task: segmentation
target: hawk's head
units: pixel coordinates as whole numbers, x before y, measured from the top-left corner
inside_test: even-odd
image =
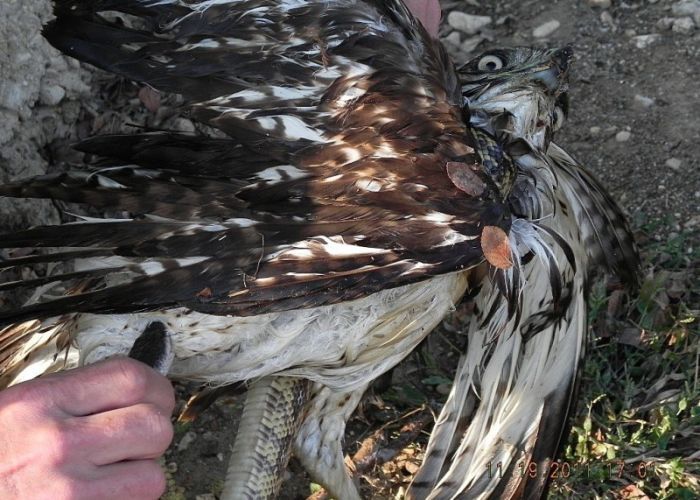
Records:
[[[486,52],[468,62],[459,69],[465,103],[472,112],[472,123],[478,126],[496,127],[512,136],[517,136],[525,140],[535,149],[545,150],[551,138],[552,132],[560,127],[568,111],[568,68],[573,56],[573,48],[568,47],[551,50],[521,47],[509,49],[499,49]],[[476,123],[481,121],[490,122],[495,115],[500,118],[498,124]]]

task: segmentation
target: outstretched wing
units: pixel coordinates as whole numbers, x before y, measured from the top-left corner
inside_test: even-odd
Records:
[[[3,290],[38,289],[54,282],[71,294],[0,314],[0,323],[71,312],[129,312],[181,305],[213,314],[252,314],[333,303],[479,264],[484,258],[481,243],[482,228],[496,226],[508,232],[510,219],[499,192],[478,161],[462,113],[459,84],[451,63],[438,43],[431,39],[400,1],[353,0],[313,1],[287,0],[55,0],[56,19],[45,28],[46,39],[67,54],[162,91],[177,92],[188,101],[192,118],[226,133],[218,137],[161,132],[92,138],[78,148],[110,159],[85,170],[32,179],[0,187],[0,196],[53,198],[129,213],[130,219],[86,219],[70,225],[40,227],[2,236],[1,247],[51,247],[55,251],[1,262],[0,267],[58,262],[75,264],[73,272],[4,284]]]

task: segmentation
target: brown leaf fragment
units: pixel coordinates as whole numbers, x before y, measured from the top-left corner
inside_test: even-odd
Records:
[[[649,498],[640,488],[633,484],[630,484],[617,491],[616,498],[628,500],[650,500]]]
[[[406,461],[403,465],[404,469],[410,474],[415,475],[418,471],[420,467],[420,464],[415,462],[410,461]]]
[[[213,296],[213,292],[211,288],[210,287],[206,287],[200,291],[196,294],[196,297],[203,300],[211,299]]]
[[[514,265],[511,259],[511,250],[507,233],[502,229],[496,226],[484,226],[481,237],[481,244],[484,255],[489,263],[493,266],[500,269],[508,269]]]
[[[386,443],[386,436],[383,429],[379,429],[363,440],[359,449],[352,457],[352,461],[358,471],[365,472],[371,470],[377,462],[377,457],[380,450]]]
[[[160,107],[161,102],[160,93],[154,89],[147,86],[143,86],[139,91],[138,95],[139,99],[149,111],[154,112],[158,111]]]
[[[456,187],[462,191],[474,197],[480,196],[486,190],[486,185],[470,167],[468,164],[461,162],[447,162],[446,167],[447,175]]]

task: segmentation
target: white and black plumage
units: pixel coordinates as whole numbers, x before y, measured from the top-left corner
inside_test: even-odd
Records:
[[[486,281],[474,298],[475,314],[468,330],[468,348],[460,362],[453,389],[431,436],[425,460],[411,488],[413,498],[538,498],[543,495],[557,454],[566,436],[569,412],[574,409],[577,384],[587,343],[587,299],[589,284],[595,274],[607,270],[631,288],[637,287],[639,259],[633,237],[621,210],[592,175],[550,139],[568,112],[567,94],[555,92],[565,83],[551,79],[549,73],[539,70],[552,52],[522,48],[490,51],[474,59],[459,70],[466,102],[471,110],[471,124],[499,136],[516,165],[517,177],[511,198],[511,210],[521,218],[538,222],[527,229],[515,223],[512,232],[524,231],[520,241],[528,241],[527,232],[540,231],[547,248],[533,249],[535,258],[521,260],[520,272],[524,283],[520,314],[505,321],[506,311],[498,289]],[[550,272],[555,268],[559,277],[553,280]],[[541,257],[554,259],[556,267]]]
[[[9,384],[64,365],[64,357],[53,355],[77,344],[83,362],[128,351],[135,338],[155,320],[166,325],[176,352],[170,375],[220,384],[274,374],[307,378],[319,383],[318,403],[324,392],[333,396],[360,391],[368,382],[404,357],[437,324],[464,292],[470,279],[495,284],[508,311],[497,322],[510,321],[521,309],[517,270],[519,246],[533,240],[528,214],[514,215],[512,166],[506,161],[480,161],[463,107],[459,79],[438,43],[431,40],[399,1],[247,1],[107,0],[91,2],[56,1],[57,20],[47,28],[46,37],[65,53],[164,91],[180,92],[190,103],[192,117],[228,134],[214,138],[162,132],[91,139],[79,148],[111,159],[89,169],[0,186],[0,194],[19,197],[47,197],[132,213],[130,220],[84,220],[66,227],[43,227],[3,236],[2,247],[53,247],[59,252],[4,261],[2,267],[59,262],[75,265],[70,274],[1,285],[4,290],[30,289],[37,299],[22,308],[0,313],[0,321],[11,325],[0,333],[0,382]],[[115,10],[138,22],[131,29],[113,17]],[[357,403],[350,398],[345,413]]]
[[[27,266],[38,270],[39,278],[1,284],[3,292],[32,292],[33,298],[23,307],[0,312],[0,382],[5,385],[68,366],[78,352],[82,363],[129,351],[135,339],[155,321],[164,325],[175,349],[170,376],[219,384],[274,375],[308,378],[330,391],[356,391],[408,354],[461,298],[472,268],[494,264],[493,275],[504,281],[512,262],[507,237],[512,221],[507,202],[509,164],[482,166],[464,116],[458,76],[438,43],[429,37],[400,1],[296,1],[56,0],[56,19],[45,29],[48,40],[67,54],[164,91],[180,92],[189,103],[191,117],[224,132],[225,136],[208,137],[162,132],[93,138],[77,147],[108,159],[90,167],[1,186],[3,196],[51,198],[131,213],[130,219],[82,219],[70,225],[39,227],[2,236],[2,248],[50,248],[54,251],[2,261],[1,268]],[[44,263],[59,263],[67,272],[41,276]]]
[[[174,375],[186,375],[197,362],[198,351],[250,349],[241,339],[252,336],[244,328],[259,330],[255,319],[224,319],[231,315],[251,317],[334,304],[430,278],[460,282],[443,276],[484,262],[480,236],[485,227],[507,232],[512,220],[501,193],[479,163],[461,111],[458,77],[438,44],[429,38],[400,2],[201,1],[189,2],[154,0],[80,2],[56,1],[57,19],[46,28],[46,37],[66,53],[165,91],[178,91],[191,102],[191,117],[225,131],[230,137],[214,138],[162,132],[93,138],[78,145],[79,149],[112,158],[92,168],[22,181],[0,188],[4,196],[48,197],[133,213],[129,220],[82,220],[68,226],[40,227],[4,236],[2,247],[51,247],[70,250],[2,262],[4,267],[52,262],[76,262],[75,273],[4,284],[2,290],[35,289],[51,282],[83,284],[66,296],[2,313],[4,323],[52,317],[63,313],[104,314],[138,314],[143,323],[182,307],[179,330],[200,320],[201,336],[173,365]],[[480,194],[464,193],[445,172],[450,162],[457,169],[468,168]],[[138,31],[100,17],[108,10],[139,17],[147,26]],[[233,371],[207,363],[201,378],[225,381]],[[235,322],[239,335],[206,337],[214,322],[228,329]],[[320,361],[338,363],[336,351]],[[298,362],[279,361],[274,371]]]

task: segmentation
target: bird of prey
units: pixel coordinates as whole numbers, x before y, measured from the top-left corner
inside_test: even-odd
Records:
[[[2,236],[1,247],[42,249],[31,255],[2,260],[0,268],[28,266],[38,277],[0,284],[0,291],[32,292],[27,305],[0,313],[0,386],[69,366],[127,352],[144,331],[166,335],[174,352],[168,375],[217,385],[253,379],[238,440],[225,493],[226,498],[274,496],[287,454],[279,452],[270,460],[259,447],[261,440],[275,441],[285,450],[300,424],[306,432],[306,446],[295,446],[306,466],[339,498],[358,497],[345,471],[336,472],[338,445],[329,452],[323,446],[340,442],[345,421],[367,384],[407,355],[468,290],[488,290],[504,311],[487,321],[494,325],[519,321],[529,289],[522,278],[524,261],[546,260],[552,297],[562,298],[557,257],[526,207],[532,190],[498,144],[504,131],[475,122],[463,100],[459,76],[437,41],[430,38],[400,0],[271,1],[259,0],[55,0],[56,19],[45,29],[46,38],[63,52],[116,74],[186,98],[192,118],[212,128],[208,136],[165,131],[92,138],[77,148],[104,158],[97,163],[62,173],[0,185],[0,196],[51,198],[129,214],[122,218],[82,218],[70,224],[34,228]],[[327,427],[308,416],[326,412],[330,401],[343,426]],[[562,72],[550,52],[541,67],[555,78]],[[310,392],[308,380],[315,384],[306,420],[302,408]],[[550,235],[554,246],[565,249],[565,243]],[[46,263],[64,271],[46,274]]]
[[[497,281],[480,280],[467,299],[475,304],[475,314],[468,328],[468,347],[461,361],[449,400],[442,411],[429,442],[425,460],[408,493],[410,498],[539,498],[557,462],[553,462],[568,428],[568,415],[576,401],[576,387],[586,348],[587,332],[586,304],[590,280],[606,270],[633,290],[637,285],[640,263],[634,240],[622,211],[591,174],[551,140],[568,115],[567,73],[573,51],[569,47],[560,50],[504,49],[486,52],[464,65],[459,71],[464,99],[475,135],[484,132],[499,138],[499,144],[515,161],[517,179],[508,200],[517,219],[512,229],[523,246],[519,265],[521,299],[518,313],[513,315]],[[313,405],[297,439],[297,449],[304,449],[308,428],[315,429],[323,425],[334,430],[349,417],[321,398],[322,404]],[[344,464],[338,449],[333,467],[326,465],[322,477],[339,476]],[[339,447],[337,439],[328,439],[324,448]]]
[[[574,410],[576,391],[587,342],[587,299],[591,280],[601,271],[608,271],[631,289],[637,288],[640,263],[633,236],[619,207],[590,173],[550,139],[568,114],[567,93],[557,91],[563,85],[541,66],[552,56],[548,51],[525,48],[490,50],[459,68],[463,92],[473,126],[496,136],[516,164],[517,178],[510,197],[512,213],[522,219],[537,222],[523,229],[516,221],[510,232],[524,231],[519,241],[528,242],[532,229],[541,233],[543,246],[536,242],[528,247],[535,255],[521,259],[519,271],[524,284],[519,313],[506,321],[507,308],[498,289],[486,280],[474,298],[475,313],[468,328],[468,347],[461,359],[452,390],[432,433],[424,461],[408,495],[413,498],[541,498],[550,477],[557,471],[556,455],[566,437],[569,412]],[[560,58],[570,59],[570,47],[557,52]]]

